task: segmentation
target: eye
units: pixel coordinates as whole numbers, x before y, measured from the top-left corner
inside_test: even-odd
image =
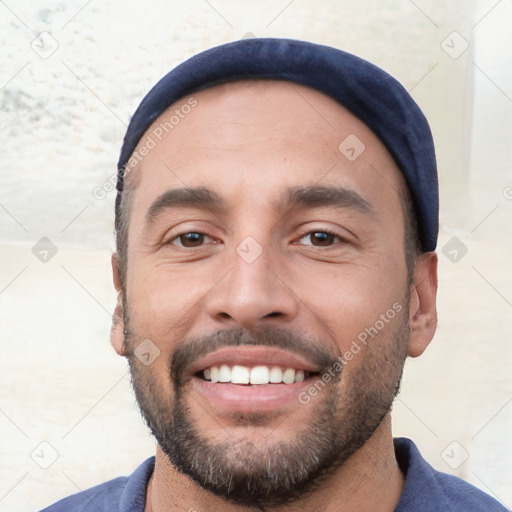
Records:
[[[304,243],[304,245],[309,245],[313,246],[322,247],[330,246],[337,240],[342,242],[345,240],[335,233],[331,231],[327,230],[321,230],[317,231],[312,231],[306,234],[300,238],[299,242],[306,239],[310,238],[310,243]]]
[[[176,245],[180,247],[186,248],[190,248],[199,247],[204,243],[206,239],[212,240],[212,243],[217,243],[211,237],[204,233],[196,232],[187,232],[178,235],[168,241],[166,244],[171,245]]]

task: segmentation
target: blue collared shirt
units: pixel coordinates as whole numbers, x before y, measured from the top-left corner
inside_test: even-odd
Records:
[[[510,512],[498,502],[475,487],[456,477],[436,471],[423,459],[416,446],[411,440],[404,438],[395,438],[394,443],[396,457],[401,469],[406,476],[404,488],[395,512]],[[129,477],[120,477],[66,498],[40,512],[144,512],[146,491],[146,487],[154,469],[155,457],[153,456],[144,461]]]

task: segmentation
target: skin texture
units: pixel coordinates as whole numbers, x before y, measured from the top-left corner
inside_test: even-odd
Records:
[[[129,358],[135,390],[145,416],[152,413],[158,430],[178,417],[185,418],[206,446],[223,448],[213,453],[222,468],[254,468],[288,443],[298,457],[320,437],[330,435],[339,442],[338,453],[316,480],[304,485],[307,494],[293,496],[281,503],[259,497],[252,505],[203,488],[169,461],[169,450],[158,446],[155,470],[148,493],[147,510],[271,510],[394,510],[405,482],[394,457],[389,407],[398,386],[405,356],[420,356],[433,337],[436,326],[437,256],[433,253],[420,254],[412,283],[409,287],[404,249],[404,220],[398,192],[406,184],[390,155],[369,128],[329,97],[308,88],[284,82],[257,81],[225,84],[193,94],[198,105],[152,148],[127,178],[133,188],[128,237],[128,272],[123,283],[115,253],[112,258],[114,283],[119,295],[112,330],[112,344],[118,353]],[[301,347],[298,354],[310,362],[318,352],[333,361],[350,350],[354,340],[397,303],[401,309],[306,406],[293,399],[268,412],[225,410],[210,401],[184,366],[171,366],[180,348],[210,346],[213,333],[220,333],[222,343],[230,345],[243,339],[256,345],[269,343],[264,334],[284,332]],[[353,206],[298,205],[278,209],[279,198],[287,188],[299,186],[333,186],[347,188],[365,201],[372,213]],[[148,225],[145,216],[156,198],[172,188],[207,186],[225,200],[224,208],[203,209],[191,206],[165,210]],[[339,143],[353,133],[365,144],[365,151],[351,162],[338,150]],[[134,356],[134,348],[146,338],[159,349],[159,356],[147,367]],[[236,249],[249,235],[255,242],[240,247],[262,253],[249,264]],[[184,233],[203,233],[208,235],[191,243]],[[312,236],[332,230],[337,236]],[[165,112],[152,126],[157,126],[166,116]],[[359,448],[352,454],[346,445]]]

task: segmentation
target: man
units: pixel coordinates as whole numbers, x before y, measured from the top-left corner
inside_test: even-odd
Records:
[[[129,361],[135,393],[144,417],[158,443],[157,452],[127,478],[119,478],[58,502],[47,511],[240,511],[244,510],[381,511],[503,511],[499,503],[462,480],[437,472],[423,460],[412,440],[392,438],[390,408],[399,388],[404,361],[425,351],[436,330],[438,191],[434,149],[428,122],[407,92],[384,71],[352,55],[327,47],[293,40],[253,39],[216,47],[190,59],[164,77],[145,97],[130,122],[121,152],[116,207],[117,250],[112,259],[114,282],[118,295],[112,330],[112,346]]]

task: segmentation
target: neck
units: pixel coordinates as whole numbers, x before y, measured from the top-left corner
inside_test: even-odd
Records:
[[[327,510],[345,512],[364,510],[368,512],[393,512],[399,500],[405,481],[396,461],[391,432],[391,421],[388,413],[370,440],[331,476],[320,484],[313,492],[297,502],[266,510],[274,512],[289,512],[298,510],[321,511]],[[195,511],[207,510],[213,512],[248,512],[256,509],[231,504],[201,488],[188,477],[178,472],[171,464],[159,446],[156,453],[155,469],[148,486],[145,512],[156,512],[186,510]]]

